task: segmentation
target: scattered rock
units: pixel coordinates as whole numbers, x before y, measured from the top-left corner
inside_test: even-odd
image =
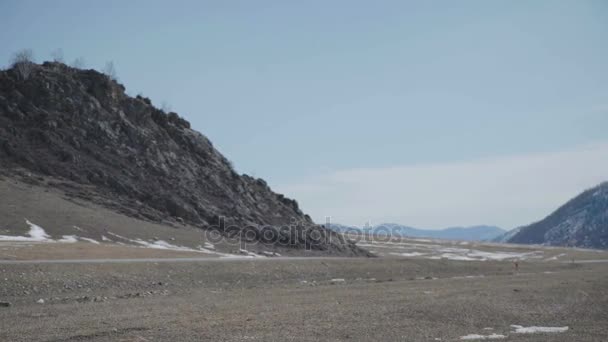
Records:
[[[0,302],[0,307],[10,307],[12,304],[9,302]]]
[[[39,304],[44,304],[45,302],[45,300],[44,299],[40,299],[35,302]]]

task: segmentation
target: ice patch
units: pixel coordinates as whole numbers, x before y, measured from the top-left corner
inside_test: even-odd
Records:
[[[544,327],[538,326],[524,327],[520,325],[511,325],[511,327],[515,329],[515,333],[525,334],[528,333],[559,333],[567,331],[569,328],[568,326],[562,327]]]
[[[504,335],[498,334],[492,333],[494,334],[488,335],[471,334],[464,336],[460,337],[460,340],[477,340],[496,339],[503,339],[507,337]]]

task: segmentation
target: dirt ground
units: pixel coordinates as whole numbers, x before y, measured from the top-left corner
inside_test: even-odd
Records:
[[[0,302],[11,302],[9,307],[0,307],[0,341],[427,341],[457,341],[468,335],[505,335],[504,341],[608,341],[608,263],[523,262],[516,273],[510,261],[462,261],[395,258],[343,258],[307,259],[267,258],[244,260],[212,259],[194,262],[171,262],[24,264],[0,264]],[[569,327],[565,332],[528,334],[516,333],[512,325],[554,327]]]
[[[317,253],[285,248],[279,249],[260,248],[213,240],[201,230],[173,222],[155,223],[138,220],[97,205],[66,197],[61,193],[18,182],[0,180],[0,193],[7,194],[0,202],[0,242],[0,341],[344,341],[460,341],[467,338],[521,341],[608,341],[608,253],[604,251],[422,239],[362,240],[357,244],[375,253],[376,258],[348,258],[322,257]],[[14,241],[14,237],[31,237],[32,222],[50,236],[40,241]],[[556,328],[562,332],[528,333],[534,326]],[[78,240],[67,244],[65,236]],[[271,253],[274,257],[263,257],[263,252]]]

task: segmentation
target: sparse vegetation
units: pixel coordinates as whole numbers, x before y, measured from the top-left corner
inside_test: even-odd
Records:
[[[65,63],[64,54],[62,49],[60,48],[57,49],[51,52],[52,61],[60,63]]]
[[[83,69],[85,66],[85,60],[83,57],[79,57],[75,59],[71,64],[72,67],[78,69]]]
[[[107,61],[102,72],[110,78],[111,80],[116,81],[117,81],[117,75],[115,67],[113,61]]]
[[[171,105],[166,102],[167,101],[163,101],[161,105],[161,110],[166,114],[171,112],[172,110],[172,109]]]
[[[15,53],[11,62],[12,67],[16,68],[20,76],[23,80],[27,80],[31,74],[34,68],[34,57],[32,49],[24,49]]]

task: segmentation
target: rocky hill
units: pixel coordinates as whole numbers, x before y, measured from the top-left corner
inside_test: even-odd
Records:
[[[568,202],[544,219],[528,226],[518,228],[512,232],[506,241],[512,243],[541,244],[560,246],[569,246],[608,249],[608,181],[590,189],[585,191]]]
[[[295,248],[310,248],[340,255],[366,255],[365,251],[344,240],[341,236],[313,223],[309,216],[302,213],[296,201],[273,192],[264,180],[237,174],[229,162],[204,135],[192,129],[187,121],[173,112],[167,113],[153,106],[150,100],[141,96],[134,98],[127,95],[123,86],[108,76],[97,71],[72,68],[60,63],[48,62],[41,65],[27,62],[0,72],[0,173],[10,177],[20,175],[36,183],[36,174],[54,179],[52,186],[65,190],[69,194],[143,220],[182,222],[205,229],[214,229],[233,236],[247,231],[247,238],[273,245],[279,244]],[[219,224],[223,216],[225,224]]]

